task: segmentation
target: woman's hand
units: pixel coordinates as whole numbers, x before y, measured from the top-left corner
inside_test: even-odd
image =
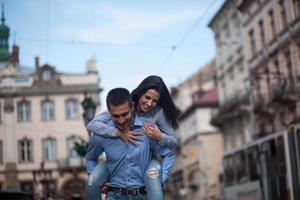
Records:
[[[142,141],[141,137],[140,136],[144,135],[141,133],[130,131],[122,131],[118,130],[118,134],[121,139],[127,144],[130,143],[135,146],[138,147],[138,145],[134,142],[137,141]]]
[[[157,126],[153,124],[145,124],[142,129],[145,134],[151,138],[156,140],[160,140],[159,141],[163,139],[163,134]]]

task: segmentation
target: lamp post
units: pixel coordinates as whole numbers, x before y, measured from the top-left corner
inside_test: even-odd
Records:
[[[84,112],[82,116],[83,116],[84,123],[85,127],[94,117],[96,108],[96,104],[93,101],[91,97],[87,97],[87,93],[85,91],[84,95],[84,99],[81,104],[83,108]],[[75,143],[75,149],[77,153],[80,157],[84,157],[86,153],[87,147],[87,142],[82,139],[83,138],[78,138],[78,139]]]
[[[85,92],[84,95],[84,99],[81,104],[83,108],[84,111],[83,116],[85,126],[87,125],[89,121],[90,121],[94,118],[96,109],[96,105],[93,101],[91,97],[87,97],[87,92]]]

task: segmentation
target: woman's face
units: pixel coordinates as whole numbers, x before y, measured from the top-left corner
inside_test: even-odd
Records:
[[[160,97],[160,95],[156,90],[152,89],[148,89],[139,99],[138,105],[138,109],[137,110],[139,114],[142,113],[148,112],[149,111],[157,105]]]

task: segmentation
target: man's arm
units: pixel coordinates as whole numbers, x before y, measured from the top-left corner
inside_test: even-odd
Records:
[[[174,153],[171,149],[166,147],[162,147],[156,142],[152,140],[151,143],[152,147],[154,148],[154,152],[157,154],[162,156],[162,182],[165,183],[168,179],[170,175],[172,168],[175,162],[176,157]]]
[[[101,144],[101,137],[94,134],[91,138],[89,142],[87,153],[85,157],[86,159],[86,165],[87,173],[90,174],[94,168],[98,163],[98,161],[99,155],[103,153],[103,148]]]
[[[107,112],[103,112],[99,114],[92,120],[87,124],[87,130],[92,133],[102,135],[100,136],[109,137],[118,137],[118,131],[115,127],[111,126],[110,127],[107,123],[111,121],[111,117],[109,113]]]

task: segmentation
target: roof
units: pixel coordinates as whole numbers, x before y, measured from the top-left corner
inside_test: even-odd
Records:
[[[196,110],[196,109],[201,108],[211,108],[218,107],[218,95],[217,88],[214,88],[207,91],[201,92],[198,92],[200,93],[194,95],[193,99],[193,103],[181,114],[180,119],[181,120],[182,120],[188,116]]]
[[[196,99],[195,98],[195,103],[198,104],[206,104],[204,105],[218,103],[218,92],[216,88],[214,88],[210,90],[205,92]]]

